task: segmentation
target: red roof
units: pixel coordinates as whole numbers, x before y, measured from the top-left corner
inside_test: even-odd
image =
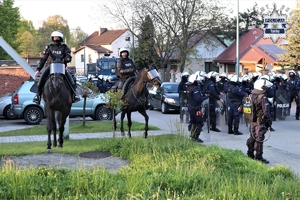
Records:
[[[260,28],[256,28],[250,30],[246,33],[241,36],[240,36],[239,40],[240,50],[240,58],[244,58],[242,57],[250,50],[250,46],[253,44],[255,44],[259,41],[265,40],[263,39],[262,38],[263,32]],[[236,41],[233,43],[215,59],[216,62],[227,63],[235,63],[236,61]],[[266,41],[269,40],[268,38]],[[271,39],[270,42],[272,42]]]
[[[92,45],[96,46],[103,45],[107,45],[112,44],[112,42],[119,38],[121,35],[125,33],[128,29],[110,30],[105,29],[107,28],[102,28],[98,31],[96,31],[89,36],[85,39],[85,45]],[[83,46],[84,46],[84,41],[83,41],[78,45]]]

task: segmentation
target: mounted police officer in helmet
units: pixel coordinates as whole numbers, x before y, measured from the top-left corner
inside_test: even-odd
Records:
[[[129,50],[126,48],[121,48],[119,51],[120,60],[117,62],[116,73],[116,74],[120,80],[119,79],[118,89],[122,90],[123,92],[122,100],[123,98],[123,101],[127,93],[129,84],[134,80],[133,78],[136,77],[137,71],[137,69],[133,60],[129,58]],[[147,110],[150,107],[148,93],[146,96],[146,104],[145,106]],[[148,91],[147,89],[146,92]]]
[[[47,78],[49,75],[50,69],[48,66],[52,63],[58,62],[61,63],[65,64],[65,68],[67,65],[67,63],[71,62],[72,58],[70,54],[71,54],[70,48],[65,44],[62,44],[63,40],[63,34],[59,31],[55,31],[51,33],[51,38],[53,42],[53,44],[51,44],[47,45],[44,51],[43,57],[40,61],[36,71],[35,73],[37,88],[37,93],[33,100],[35,103],[39,105],[41,100],[42,90],[46,82]],[[73,103],[77,102],[81,99],[80,98],[76,93],[76,78],[70,73],[68,69],[67,69],[65,74],[66,76],[67,81],[71,90]],[[40,77],[38,78],[39,73]]]

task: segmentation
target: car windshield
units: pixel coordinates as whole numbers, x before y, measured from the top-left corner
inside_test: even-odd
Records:
[[[177,93],[178,91],[178,84],[166,84],[162,87],[164,88],[164,92],[167,93]]]

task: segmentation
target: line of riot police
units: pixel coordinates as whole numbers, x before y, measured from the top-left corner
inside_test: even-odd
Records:
[[[180,96],[182,108],[183,107],[187,108],[188,114],[181,110],[180,119],[181,123],[183,120],[183,113],[187,114],[186,121],[187,123],[189,117],[189,128],[191,139],[199,142],[203,142],[199,137],[205,122],[208,122],[208,130],[219,132],[221,131],[216,127],[217,123],[216,108],[217,106],[222,116],[225,112],[225,120],[228,127],[228,134],[240,135],[244,134],[239,131],[240,119],[243,119],[243,105],[245,102],[245,98],[251,94],[255,88],[255,82],[258,80],[264,80],[269,82],[268,87],[263,88],[264,94],[268,101],[271,120],[268,127],[270,131],[275,131],[272,127],[271,121],[284,120],[290,113],[291,104],[294,100],[297,106],[296,109],[295,117],[298,121],[299,119],[300,102],[299,104],[300,79],[296,76],[296,72],[293,70],[289,70],[289,77],[284,74],[277,73],[276,74],[272,72],[267,75],[259,75],[258,73],[254,73],[250,76],[246,75],[239,77],[233,74],[227,76],[225,73],[219,74],[214,71],[207,73],[200,71],[190,75],[186,71],[182,75],[181,85],[178,89]],[[217,75],[219,79],[217,82]]]

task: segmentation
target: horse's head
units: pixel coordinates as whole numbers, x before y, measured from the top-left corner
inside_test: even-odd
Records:
[[[145,68],[146,71],[147,69],[147,77],[150,83],[156,87],[159,88],[161,86],[162,82],[160,79],[159,75],[157,71],[156,67],[155,67],[151,65],[147,65]]]
[[[63,81],[64,76],[65,72],[65,65],[61,63],[52,63],[50,66],[50,81],[52,84],[54,88],[58,88],[61,84]]]

